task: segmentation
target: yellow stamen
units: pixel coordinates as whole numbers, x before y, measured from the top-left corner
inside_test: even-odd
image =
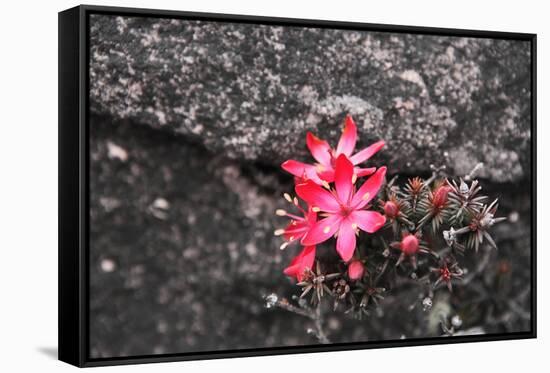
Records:
[[[288,242],[284,242],[282,245],[281,243],[280,250],[284,250],[288,245]]]
[[[358,227],[357,223],[352,223],[352,225],[351,225],[354,230],[358,228]]]
[[[322,172],[326,169],[325,168],[323,165],[319,164],[317,164],[317,170],[318,172]]]
[[[274,235],[277,236],[283,235],[285,231],[284,229],[278,229],[274,231]]]
[[[356,184],[355,183],[357,180],[357,174],[353,174],[352,179],[352,184]]]
[[[325,189],[330,189],[330,187],[329,183],[324,180],[322,182],[323,187],[327,188]]]
[[[299,203],[297,197],[294,197],[293,201],[294,205],[298,206]]]
[[[292,199],[290,195],[288,193],[284,193],[284,197],[288,202],[292,203]]]
[[[368,200],[370,197],[370,193],[367,192],[367,194],[366,192],[362,198],[364,200]]]
[[[323,230],[323,233],[327,234],[330,230],[330,226],[326,226]]]
[[[294,240],[294,236],[290,236],[288,240],[289,242]]]
[[[319,207],[312,207],[312,211],[315,212],[320,212],[321,211]]]
[[[286,216],[287,214],[288,213],[284,210],[282,209],[277,209],[275,213],[277,214],[275,215],[282,216]]]

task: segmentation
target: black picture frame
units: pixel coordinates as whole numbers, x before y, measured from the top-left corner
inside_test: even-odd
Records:
[[[536,338],[536,149],[536,34],[373,24],[348,22],[233,15],[190,12],[81,5],[59,13],[59,179],[59,359],[79,367],[224,358],[378,348]],[[508,39],[529,41],[531,46],[531,133],[532,215],[531,240],[532,244],[531,273],[531,330],[527,332],[465,336],[457,336],[451,339],[439,338],[430,338],[290,347],[248,349],[124,357],[102,358],[91,358],[89,354],[89,303],[88,292],[89,268],[88,245],[89,233],[88,218],[90,189],[88,183],[89,161],[88,147],[89,133],[88,125],[89,103],[89,18],[91,14],[164,17],[190,20],[223,21],[255,24],[329,28],[400,33]]]

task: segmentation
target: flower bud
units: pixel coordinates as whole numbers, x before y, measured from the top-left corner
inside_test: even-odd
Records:
[[[348,269],[348,275],[351,280],[357,280],[361,279],[364,273],[364,266],[362,262],[358,260],[354,260],[349,264]]]
[[[386,201],[383,207],[385,215],[390,218],[396,218],[398,214],[399,210],[399,209],[396,203],[392,201]]]
[[[419,242],[418,238],[414,235],[413,234],[409,234],[404,237],[403,238],[401,242],[401,251],[407,255],[413,255],[417,253],[419,249]]]
[[[447,202],[448,198],[448,194],[450,191],[450,187],[444,185],[439,187],[434,191],[433,196],[432,204],[436,207],[440,208],[444,206]]]

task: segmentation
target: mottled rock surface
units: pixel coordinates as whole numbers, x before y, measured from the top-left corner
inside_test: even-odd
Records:
[[[305,158],[304,136],[310,130],[333,142],[337,140],[344,115],[351,112],[359,124],[362,145],[383,138],[389,144],[381,157],[394,171],[428,172],[430,164],[445,164],[458,174],[465,174],[477,161],[486,163],[481,176],[500,182],[518,180],[530,175],[530,44],[522,41],[447,37],[307,28],[280,27],[164,19],[91,16],[91,101],[93,110],[187,137],[201,143],[208,149],[235,159],[247,159],[275,166],[289,157]]]
[[[482,183],[487,194],[501,199],[500,215],[511,218],[493,229],[500,250],[489,253],[487,269],[471,287],[434,298],[434,309],[462,316],[465,329],[482,327],[485,333],[520,331],[529,328],[530,262],[529,45],[522,42],[257,26],[150,19],[93,16],[91,21],[90,216],[90,351],[93,357],[104,357],[300,345],[317,343],[305,330],[312,326],[307,319],[280,310],[267,310],[261,297],[273,292],[289,298],[297,290],[281,272],[298,249],[278,250],[281,240],[272,234],[286,219],[274,216],[274,210],[285,206],[281,194],[292,189],[292,178],[280,170],[279,163],[289,157],[309,159],[303,140],[308,129],[336,143],[345,113],[353,114],[359,126],[361,146],[381,138],[389,144],[372,162],[387,162],[391,173],[407,176],[428,172],[430,163],[448,165],[450,174],[466,174],[479,160],[485,163]],[[441,335],[438,312],[423,313],[418,293],[405,290],[387,295],[383,306],[367,320],[356,321],[328,312],[325,329],[333,342],[399,339]],[[473,271],[480,258],[473,255],[464,267]]]
[[[281,272],[298,250],[294,245],[280,252],[281,239],[273,236],[273,230],[284,225],[286,219],[273,215],[276,208],[288,207],[280,195],[292,188],[292,179],[278,170],[244,161],[240,162],[208,152],[202,145],[187,142],[182,138],[126,121],[118,122],[108,117],[93,116],[90,125],[91,146],[90,179],[90,320],[91,352],[93,357],[104,357],[314,344],[317,340],[305,331],[313,326],[308,319],[283,311],[266,309],[262,297],[273,292],[289,298],[298,290]],[[440,302],[449,313],[460,311],[466,327],[483,325],[485,332],[501,332],[527,330],[529,318],[512,310],[528,307],[530,274],[529,193],[522,185],[484,185],[488,194],[501,197],[500,216],[515,215],[511,221],[497,225],[493,231],[500,250],[492,252],[487,270],[469,293],[459,286],[452,304],[444,291]],[[404,285],[402,290],[387,295],[382,307],[367,320],[355,321],[336,313],[328,315],[326,330],[332,342],[346,342],[433,336],[440,335],[440,329],[425,322],[429,315],[421,310],[417,292]],[[508,264],[512,271],[494,287],[496,273],[503,262]],[[474,269],[481,256],[469,255],[465,268]],[[481,300],[482,307],[468,308],[468,302],[473,296]],[[321,245],[318,250],[319,256],[336,255],[332,250]],[[434,314],[436,324],[440,316]]]

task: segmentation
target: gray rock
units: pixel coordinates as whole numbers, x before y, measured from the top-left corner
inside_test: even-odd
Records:
[[[283,191],[291,191],[293,178],[276,169],[212,155],[201,146],[170,134],[126,121],[92,115],[90,125],[90,346],[92,357],[103,357],[315,344],[317,340],[305,331],[313,326],[309,319],[277,309],[265,309],[262,296],[273,293],[288,299],[299,291],[281,271],[300,250],[295,244],[283,251],[278,250],[283,239],[273,236],[273,231],[284,226],[288,219],[274,215],[275,209],[289,207],[282,197]],[[500,263],[506,262],[514,271],[506,288],[498,290],[498,300],[519,299],[530,279],[530,195],[524,185],[505,187],[483,183],[487,195],[502,197],[498,216],[516,216],[494,227],[494,236],[500,249],[493,252],[485,277],[486,284],[493,284]],[[353,320],[339,312],[327,313],[327,331],[332,342],[348,342],[372,340],[396,340],[404,333],[407,337],[437,336],[440,332],[427,329],[419,291],[404,286],[389,291],[376,315],[361,321]],[[465,323],[469,325],[485,324],[483,317],[493,317],[493,297],[485,298],[484,309],[467,307],[480,289],[474,287],[473,293],[460,290],[454,299],[473,313]],[[505,317],[510,330],[526,330],[529,320]],[[329,243],[318,245],[317,258],[337,255]],[[466,268],[472,268],[479,257],[470,252]],[[488,325],[488,333],[501,330],[498,325]],[[528,299],[522,298],[520,305],[528,310]],[[409,307],[418,304],[413,313]]]
[[[479,161],[486,165],[479,175],[497,182],[517,181],[530,176],[530,51],[528,42],[305,28],[281,27],[148,18],[136,18],[93,15],[91,19],[90,97],[93,111],[184,136],[203,145],[212,152],[235,159],[257,161],[267,165],[276,165],[289,158],[310,159],[303,140],[308,129],[336,144],[344,114],[351,113],[360,127],[360,147],[382,138],[388,143],[385,151],[377,156],[376,163],[387,163],[393,173],[427,173],[430,164],[447,165],[452,173],[465,174]]]
[[[287,158],[310,159],[304,140],[308,129],[336,144],[344,115],[351,112],[360,127],[360,147],[382,138],[388,147],[373,160],[375,164],[387,163],[391,173],[409,174],[429,172],[429,164],[447,164],[451,173],[466,174],[477,162],[485,162],[483,190],[501,200],[500,214],[514,216],[494,229],[500,250],[493,255],[485,277],[493,282],[500,264],[512,265],[514,273],[498,292],[498,299],[519,299],[530,279],[530,186],[523,181],[530,176],[529,45],[521,42],[345,31],[191,22],[179,20],[93,16],[91,20],[90,221],[90,311],[91,355],[99,357],[300,345],[317,343],[305,330],[311,326],[306,318],[264,307],[262,296],[272,293],[289,298],[297,290],[281,271],[298,251],[298,247],[277,250],[282,241],[271,233],[285,224],[285,219],[274,215],[275,208],[287,207],[281,195],[292,190],[292,178],[277,167]],[[367,320],[356,321],[328,312],[326,323],[332,342],[346,342],[436,336],[440,330],[427,331],[418,292],[394,290],[385,299],[383,308]],[[464,315],[464,328],[484,324],[493,317],[493,299],[481,311],[476,308]],[[510,330],[524,330],[529,320],[522,318],[509,321]],[[497,320],[487,325],[487,332],[503,332]],[[454,299],[469,299],[470,293],[457,292]],[[319,245],[318,256],[332,254]],[[526,307],[527,298],[517,303]],[[473,269],[474,255],[468,267]]]
[[[200,146],[183,143],[169,134],[126,123],[116,123],[110,119],[92,116],[90,152],[90,282],[91,352],[94,357],[197,351],[256,347],[260,337],[265,346],[294,344],[311,339],[300,328],[304,321],[299,318],[283,318],[276,312],[267,312],[263,306],[262,296],[274,291],[288,294],[290,282],[281,270],[296,252],[295,248],[284,252],[279,250],[280,238],[273,236],[273,230],[285,223],[286,219],[275,216],[274,211],[285,203],[278,191],[261,189],[235,162],[212,156]],[[110,157],[114,146],[127,157]],[[281,330],[297,330],[293,333],[284,334]]]

